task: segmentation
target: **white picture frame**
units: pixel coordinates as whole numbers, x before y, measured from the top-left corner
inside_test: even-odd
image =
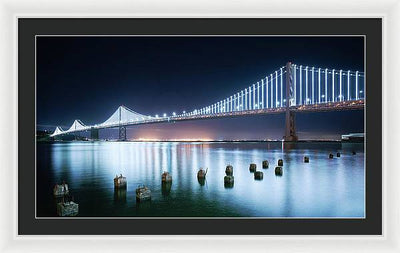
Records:
[[[0,222],[0,251],[5,252],[113,252],[125,250],[143,252],[180,252],[195,251],[226,252],[265,251],[292,252],[296,251],[307,252],[400,252],[400,187],[396,144],[400,142],[400,134],[396,131],[400,121],[395,115],[400,108],[399,84],[396,77],[400,67],[400,0],[362,1],[353,0],[341,1],[326,1],[310,0],[306,2],[293,0],[264,2],[260,1],[217,1],[213,0],[199,1],[132,1],[116,0],[112,1],[100,0],[94,2],[60,0],[56,2],[48,0],[36,1],[20,0],[10,1],[2,0],[0,4],[1,21],[0,54],[0,100],[1,116],[0,133],[2,137],[0,157],[1,164],[0,191],[1,197]],[[202,236],[21,236],[17,235],[18,222],[17,191],[18,126],[17,111],[18,94],[17,85],[17,19],[22,17],[26,18],[55,17],[124,17],[128,18],[139,17],[188,17],[205,18],[214,17],[249,18],[294,17],[383,18],[383,165],[383,236]]]

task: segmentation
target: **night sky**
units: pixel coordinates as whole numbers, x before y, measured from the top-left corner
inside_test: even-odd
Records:
[[[57,125],[67,129],[76,118],[88,125],[104,122],[120,105],[124,105],[139,113],[147,115],[180,113],[184,110],[188,111],[214,103],[254,83],[290,61],[299,64],[325,68],[363,71],[364,61],[364,43],[362,37],[37,37],[37,119],[38,129],[54,130]],[[264,115],[233,118],[158,124],[129,127],[128,138],[190,139],[281,139],[283,135],[284,115]],[[313,113],[296,114],[298,135],[300,139],[339,139],[340,135],[352,132],[363,132],[364,111],[347,111],[347,112]],[[118,134],[116,130],[100,131],[100,137],[117,138]]]

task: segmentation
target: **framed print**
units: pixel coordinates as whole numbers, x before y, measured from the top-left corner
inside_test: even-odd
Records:
[[[398,66],[398,3],[384,2],[354,9],[355,14],[345,15],[354,2],[321,5],[315,2],[306,14],[300,2],[287,5],[289,15],[282,13],[282,5],[273,3],[246,6],[239,2],[232,5],[204,3],[201,7],[191,3],[184,5],[149,4],[153,9],[138,5],[134,8],[116,0],[112,5],[100,1],[96,11],[81,3],[73,3],[65,10],[62,2],[47,6],[40,15],[36,9],[17,1],[1,5],[2,45],[2,126],[4,139],[2,157],[6,169],[2,181],[2,250],[15,252],[38,251],[103,251],[132,249],[150,252],[169,251],[182,252],[201,244],[201,250],[217,251],[270,250],[289,252],[295,248],[310,252],[333,251],[398,251],[398,190],[396,164],[397,118],[388,116],[396,114],[397,103],[396,73]]]
[[[28,194],[19,195],[20,221],[32,217],[37,225],[30,227],[28,222],[19,222],[20,233],[52,233],[71,234],[79,226],[78,234],[277,234],[381,234],[381,172],[370,164],[381,163],[380,152],[367,152],[372,147],[379,150],[380,134],[369,134],[369,128],[379,132],[376,109],[381,108],[380,85],[368,86],[370,82],[378,83],[381,78],[381,21],[377,19],[316,20],[288,19],[207,19],[97,19],[19,19],[19,115],[21,124],[32,114],[36,120],[36,137],[31,152],[36,163],[35,170],[29,170],[27,155],[20,159],[20,173],[19,193],[26,192],[26,187],[34,182],[34,209],[28,206]],[[62,222],[64,229],[58,233],[40,225],[44,220],[47,224]],[[20,139],[19,153],[28,153],[27,136]],[[35,85],[30,87],[27,72],[31,61]],[[84,224],[94,222],[99,225],[110,224],[104,230]],[[263,29],[279,23],[281,30]],[[209,222],[221,224],[210,232]],[[303,29],[316,21],[322,26]],[[91,25],[112,29],[92,30]],[[74,28],[63,34],[62,26]],[[20,129],[19,135],[29,134],[25,129]],[[34,55],[34,62],[24,58]],[[34,47],[24,46],[32,41]],[[370,113],[371,106],[375,107],[374,114]]]

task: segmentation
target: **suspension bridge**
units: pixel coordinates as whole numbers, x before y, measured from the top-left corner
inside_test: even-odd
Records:
[[[299,65],[290,62],[247,87],[217,102],[187,112],[185,111],[179,114],[174,113],[169,116],[165,114],[152,116],[140,114],[124,106],[120,106],[107,120],[102,123],[93,125],[86,125],[80,120],[75,120],[69,129],[65,130],[57,126],[51,137],[90,131],[91,140],[99,140],[99,130],[109,128],[119,128],[119,140],[127,140],[126,131],[127,126],[159,123],[231,117],[250,115],[285,113],[285,131],[283,136],[285,141],[297,141],[298,137],[296,133],[295,120],[295,114],[301,112],[316,112],[350,110],[364,110],[365,78],[365,73],[358,71],[340,70]]]

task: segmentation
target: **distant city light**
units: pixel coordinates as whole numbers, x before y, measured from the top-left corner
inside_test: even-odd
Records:
[[[168,115],[165,113],[164,112],[163,117],[166,117]]]
[[[159,117],[157,113],[155,116],[157,119]]]
[[[174,116],[176,116],[176,113],[174,112],[171,114]]]

